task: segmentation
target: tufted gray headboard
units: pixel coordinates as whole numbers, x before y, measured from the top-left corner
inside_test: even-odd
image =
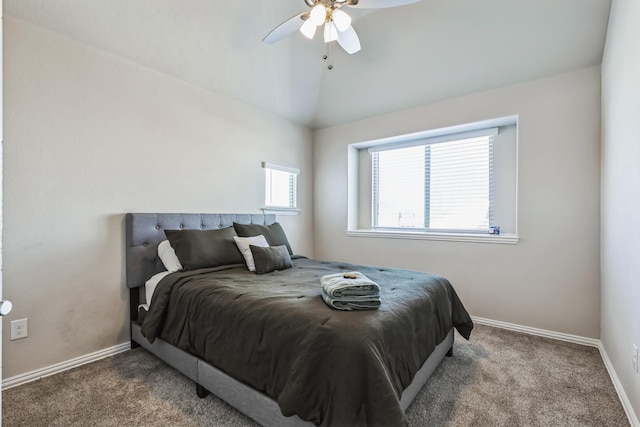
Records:
[[[272,214],[196,214],[174,213],[128,213],[125,220],[126,224],[126,285],[130,288],[137,288],[143,286],[148,279],[155,274],[165,270],[157,254],[157,245],[166,238],[164,230],[191,229],[199,229],[206,230],[223,228],[232,226],[234,222],[246,224],[259,224],[268,225],[276,222],[276,216]]]

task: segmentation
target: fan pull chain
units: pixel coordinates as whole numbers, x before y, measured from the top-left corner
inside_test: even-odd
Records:
[[[331,42],[327,43],[324,43],[324,52],[323,59],[326,60],[328,59],[331,54]],[[330,70],[332,70],[334,65],[330,64],[326,67]],[[327,45],[329,45],[329,53],[327,56]]]

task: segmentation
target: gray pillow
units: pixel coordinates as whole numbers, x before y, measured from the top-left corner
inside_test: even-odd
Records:
[[[237,246],[233,237],[237,235],[233,227],[213,230],[165,230],[165,233],[181,264],[184,270],[192,270],[234,264],[244,264],[244,258]]]
[[[259,235],[263,235],[271,247],[272,246],[276,246],[285,245],[290,255],[294,255],[285,233],[280,224],[276,222],[270,225],[250,224],[241,224],[233,222],[233,226],[239,237],[251,237]]]
[[[250,249],[252,253],[254,260],[256,272],[258,274],[263,274],[279,270],[287,269],[292,267],[291,259],[288,251],[285,245],[266,247],[262,247],[250,245]]]

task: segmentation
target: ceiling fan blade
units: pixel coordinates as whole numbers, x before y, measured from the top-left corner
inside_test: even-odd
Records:
[[[353,54],[361,50],[361,47],[358,36],[352,26],[349,26],[346,30],[342,32],[338,32],[338,37],[337,41],[340,46],[349,54]]]
[[[358,0],[356,4],[346,4],[350,7],[355,8],[367,9],[382,8],[387,8],[406,5],[418,2],[422,0]]]
[[[282,23],[271,31],[262,41],[268,44],[273,44],[288,36],[298,30],[304,22],[302,18],[305,13],[303,13],[295,16]]]

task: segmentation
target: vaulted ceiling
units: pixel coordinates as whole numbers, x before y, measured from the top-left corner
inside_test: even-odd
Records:
[[[28,0],[4,0],[4,13],[197,86],[313,128],[320,128],[421,105],[440,100],[599,64],[602,57],[611,0],[425,0],[411,5],[371,11],[350,9],[363,49],[350,56],[333,43],[327,48],[318,36],[311,42],[298,32],[274,45],[262,44],[262,38],[279,23],[308,9],[303,0],[242,1],[200,0]],[[329,59],[322,59],[326,47]]]

